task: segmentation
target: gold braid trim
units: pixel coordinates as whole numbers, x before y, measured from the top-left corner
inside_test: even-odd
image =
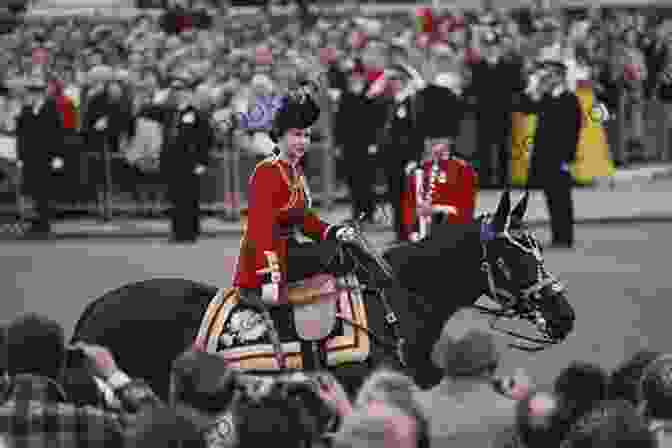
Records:
[[[284,167],[278,160],[274,162],[278,167],[282,177],[286,184],[288,185],[290,193],[290,197],[288,203],[280,210],[286,211],[295,206],[301,196],[302,198],[304,194],[302,178],[299,176],[293,183],[290,179],[289,176]]]

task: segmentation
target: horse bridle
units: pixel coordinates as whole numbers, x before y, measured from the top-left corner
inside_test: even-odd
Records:
[[[541,299],[541,291],[550,286],[554,292],[559,293],[566,289],[565,285],[546,270],[543,260],[541,249],[535,240],[530,235],[524,235],[529,247],[516,240],[509,231],[505,231],[494,233],[489,241],[482,241],[481,270],[487,275],[487,295],[500,304],[502,298],[508,301],[508,305],[516,303],[521,299],[525,301]],[[493,271],[493,263],[490,261],[488,251],[488,243],[497,239],[504,239],[511,245],[516,247],[523,252],[532,255],[537,261],[537,280],[529,286],[517,292],[517,296],[512,292],[502,288],[498,288],[495,282],[495,277]],[[500,266],[499,262],[494,263],[507,277],[505,266]]]
[[[393,332],[394,342],[388,341],[369,328],[363,326],[339,314],[338,319],[350,325],[354,328],[365,332],[380,345],[392,350],[400,364],[404,368],[408,367],[404,350],[406,341],[401,332],[401,325],[397,316],[386,297],[385,288],[374,284],[374,286],[365,285],[359,292],[372,292],[380,301],[384,309],[386,322]],[[352,226],[355,230],[355,238],[353,242],[366,252],[372,258],[383,271],[387,280],[394,281],[394,274],[392,269],[388,262],[371,246],[366,238],[362,235],[360,227],[356,224]],[[350,258],[354,261],[355,265],[354,271],[361,270],[367,274],[370,279],[375,279],[375,275],[371,273],[367,267],[359,261],[357,256],[346,247],[339,245],[339,252],[348,252]]]

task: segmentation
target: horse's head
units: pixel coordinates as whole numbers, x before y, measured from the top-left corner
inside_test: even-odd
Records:
[[[566,299],[566,288],[546,267],[541,246],[534,234],[524,226],[524,217],[528,206],[529,196],[527,192],[512,211],[510,194],[507,190],[502,196],[497,209],[493,216],[487,214],[480,218],[483,253],[482,267],[488,278],[485,294],[499,303],[515,304],[520,312],[538,310],[548,326],[548,331],[553,339],[563,339],[573,328],[574,314]]]

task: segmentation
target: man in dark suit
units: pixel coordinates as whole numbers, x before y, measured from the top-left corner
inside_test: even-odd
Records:
[[[339,106],[335,119],[335,127],[334,134],[337,145],[342,148],[345,176],[350,195],[352,208],[352,217],[356,218],[363,214],[372,220],[376,201],[374,189],[377,153],[376,148],[376,139],[378,130],[383,126],[387,111],[385,104],[380,98],[370,98],[366,97],[367,85],[364,72],[355,69],[350,73],[347,84],[341,94]]]
[[[472,81],[465,94],[474,106],[476,115],[477,134],[477,155],[479,176],[483,186],[504,185],[509,184],[509,167],[511,155],[512,104],[516,93],[524,89],[522,67],[509,58],[504,58],[499,35],[488,31],[483,38],[483,59],[472,66]]]
[[[16,127],[17,150],[23,177],[23,191],[33,199],[36,216],[30,229],[30,237],[48,237],[51,231],[52,209],[50,202],[53,198],[52,171],[63,170],[63,162],[62,145],[63,133],[62,120],[55,101],[47,96],[47,84],[42,78],[30,80],[25,87],[27,91],[26,102],[17,118]]]
[[[535,188],[541,188],[545,194],[551,220],[552,240],[552,247],[571,248],[574,244],[574,226],[572,193],[573,181],[569,166],[575,159],[583,117],[582,110],[578,99],[574,93],[568,90],[566,80],[566,67],[562,62],[545,62],[545,69],[542,73],[539,88],[529,92],[530,96],[521,97],[520,111],[537,114],[538,120],[532,155],[529,185]]]
[[[200,232],[199,207],[201,175],[205,172],[210,150],[214,145],[214,131],[207,116],[193,105],[193,86],[190,80],[184,77],[176,77],[170,85],[175,98],[175,104],[166,109],[164,144],[160,159],[161,171],[168,185],[168,198],[171,203],[170,217],[171,221],[172,241],[179,243],[195,243]]]
[[[87,94],[87,107],[84,119],[84,128],[88,150],[97,152],[99,156],[92,165],[93,176],[97,183],[96,187],[103,192],[106,187],[104,183],[105,175],[105,149],[111,154],[119,152],[121,141],[125,140],[133,131],[133,116],[128,99],[124,97],[122,84],[114,79],[104,83],[100,83],[92,87]],[[111,177],[115,180],[121,180],[119,174],[123,174],[118,168],[116,161],[111,160]]]
[[[388,106],[388,121],[381,134],[382,158],[387,181],[387,189],[388,199],[394,211],[393,224],[398,241],[404,241],[405,235],[403,220],[403,207],[404,193],[406,189],[405,173],[406,167],[410,162],[420,160],[424,150],[424,137],[418,126],[418,116],[417,85],[408,71],[403,67],[391,67],[387,76],[391,82],[398,81],[402,87]]]

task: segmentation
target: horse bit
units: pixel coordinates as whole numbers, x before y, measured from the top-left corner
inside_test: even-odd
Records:
[[[565,290],[565,286],[556,278],[544,268],[542,255],[538,244],[529,237],[525,235],[529,248],[517,241],[507,230],[491,235],[495,238],[500,237],[506,239],[508,243],[516,247],[523,252],[530,254],[537,260],[537,279],[532,285],[520,291],[518,300],[511,292],[496,286],[492,265],[488,258],[487,241],[481,243],[482,251],[481,271],[487,275],[488,295],[504,308],[503,313],[511,312],[520,302],[538,301],[542,300],[541,291],[549,285],[555,293],[559,293]],[[540,332],[547,332],[547,322],[539,310],[534,310],[533,315],[533,321]],[[501,258],[495,263],[506,278],[510,278],[510,274]]]

